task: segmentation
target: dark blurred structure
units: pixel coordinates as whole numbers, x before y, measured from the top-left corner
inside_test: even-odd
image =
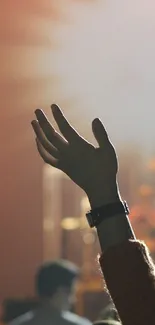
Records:
[[[93,287],[91,292],[91,290],[85,291],[85,292],[81,298],[80,302],[79,300],[79,305],[81,308],[81,313],[94,322],[98,317],[99,313],[102,308],[106,308],[108,306],[110,299],[107,293],[103,290],[101,292],[101,289],[97,291],[97,289],[95,292],[95,287],[93,290]],[[93,282],[93,279],[92,280]]]
[[[32,310],[34,310],[38,308],[40,304],[38,300],[36,299],[8,299],[4,301],[3,306],[3,310],[2,321],[5,323],[7,323],[20,316]]]

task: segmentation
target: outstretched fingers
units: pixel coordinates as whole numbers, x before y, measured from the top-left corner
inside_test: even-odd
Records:
[[[54,167],[58,168],[58,160],[51,156],[44,148],[40,142],[38,138],[36,138],[36,143],[38,151],[40,155],[44,161],[46,163]]]
[[[54,103],[51,107],[54,118],[62,134],[69,143],[73,143],[73,142],[81,140],[84,141],[84,139],[80,137],[80,136],[76,131],[69,123],[62,112],[60,108],[55,104]]]
[[[35,112],[36,116],[40,126],[44,133],[46,137],[49,141],[51,143],[59,150],[65,150],[66,147],[68,143],[67,142],[61,135],[57,132],[56,131],[50,123],[43,111],[39,109],[38,108]]]
[[[59,151],[49,142],[45,136],[45,135],[39,124],[39,122],[35,120],[33,120],[31,124],[32,124],[33,129],[37,137],[37,138],[45,150],[51,155],[55,158],[59,159],[60,155]]]
[[[103,125],[100,119],[96,118],[92,123],[92,127],[93,133],[98,143],[101,148],[104,148],[107,147],[105,146],[110,144],[110,141],[107,133],[106,130]]]

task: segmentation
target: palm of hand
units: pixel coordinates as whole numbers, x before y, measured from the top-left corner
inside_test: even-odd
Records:
[[[108,148],[106,152],[101,148],[96,148],[92,145],[86,142],[81,145],[74,148],[69,148],[68,152],[62,159],[58,164],[58,168],[59,168],[64,172],[78,185],[87,192],[89,187],[96,185],[96,187],[102,185],[102,187],[113,177],[115,180],[117,169],[117,162],[116,158],[115,153],[112,147]],[[112,164],[110,162],[111,157],[114,160]]]

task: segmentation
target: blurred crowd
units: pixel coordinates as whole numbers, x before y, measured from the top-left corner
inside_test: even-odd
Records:
[[[80,276],[80,271],[78,267],[69,261],[60,259],[43,264],[37,271],[35,279],[36,296],[32,299],[18,300],[8,300],[4,301],[2,321],[3,324],[39,324],[74,325],[91,325],[91,321],[85,318],[79,316],[73,313],[73,307],[76,301],[76,296],[77,286]],[[119,318],[116,310],[112,302],[106,304],[99,314],[98,319],[94,321],[94,325],[107,324],[120,324],[118,320]]]

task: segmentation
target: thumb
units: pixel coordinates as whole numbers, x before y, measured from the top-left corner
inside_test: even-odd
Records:
[[[100,147],[105,147],[107,143],[108,145],[110,141],[109,140],[108,135],[100,119],[96,118],[97,119],[94,119],[92,123],[92,127],[93,133]]]

